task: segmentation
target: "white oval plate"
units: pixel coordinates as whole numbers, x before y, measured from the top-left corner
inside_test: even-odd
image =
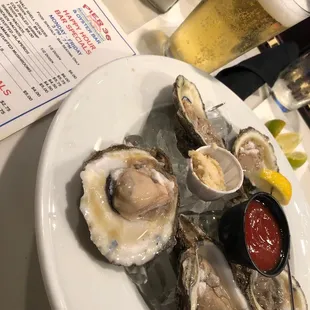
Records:
[[[224,102],[223,113],[239,128],[251,126],[270,136],[264,125],[242,101],[232,92],[215,79],[185,63],[168,58],[152,56],[135,56],[110,63],[98,69],[81,82],[71,93],[59,110],[50,128],[42,153],[37,180],[36,201],[36,230],[41,267],[48,295],[54,309],[82,310],[123,309],[148,309],[134,286],[121,267],[117,267],[104,263],[89,239],[84,221],[79,221],[78,201],[81,194],[81,184],[78,172],[83,162],[94,149],[96,143],[102,139],[102,147],[106,147],[114,143],[121,143],[127,133],[137,133],[145,120],[154,103],[171,103],[171,87],[177,75],[182,74],[197,85],[205,102],[215,105]],[[308,206],[293,171],[273,138],[271,137],[282,173],[287,176],[293,186],[293,197],[291,203],[285,209],[291,229],[293,249],[292,254],[292,267],[310,302],[309,239],[309,219]]]

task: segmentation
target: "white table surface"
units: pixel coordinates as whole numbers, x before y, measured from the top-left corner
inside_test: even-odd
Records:
[[[53,113],[0,142],[0,247],[1,251],[0,266],[0,309],[7,310],[50,310],[40,271],[35,240],[34,223],[34,195],[37,167],[44,139],[55,113]],[[127,34],[131,33],[129,37],[135,43],[142,53],[148,54],[153,52],[154,45],[152,39],[147,36],[150,31],[160,29],[169,35],[181,21],[199,1],[195,0],[182,0],[165,15],[159,16],[154,11],[144,0],[103,0]],[[304,138],[309,140],[310,132],[299,114],[294,113],[288,117],[292,119],[292,126],[303,134]],[[297,172],[298,178],[302,181],[301,186],[306,188],[305,181],[309,182],[310,171],[308,165],[301,172]],[[267,108],[259,111],[261,118],[271,113]],[[305,145],[305,148],[310,157],[310,145]],[[310,193],[305,191],[310,204]]]

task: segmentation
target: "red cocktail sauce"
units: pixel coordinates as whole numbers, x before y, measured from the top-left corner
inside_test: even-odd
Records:
[[[274,269],[277,265],[281,257],[282,243],[281,232],[277,222],[267,207],[262,203],[253,199],[247,208],[245,215],[245,221],[244,225],[245,231],[245,239],[249,254],[252,260],[261,271],[268,271]]]

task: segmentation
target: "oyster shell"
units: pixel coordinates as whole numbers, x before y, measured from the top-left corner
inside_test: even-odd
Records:
[[[177,117],[188,136],[196,146],[195,148],[205,145],[209,145],[214,143],[221,147],[225,147],[223,141],[216,133],[212,127],[208,119],[205,111],[205,107],[197,87],[183,76],[179,75],[176,80],[173,87],[173,100],[177,110]]]
[[[289,280],[287,271],[284,270],[281,274],[274,278],[267,278],[257,272],[246,267],[243,267],[239,265],[232,265],[233,274],[239,287],[246,297],[253,310],[291,310]],[[293,290],[294,294],[294,304],[296,310],[307,310],[308,308],[307,302],[304,294],[299,284],[296,279],[292,277]]]
[[[91,239],[100,251],[111,263],[126,266],[145,264],[166,248],[174,245],[175,217],[178,204],[178,188],[169,160],[163,152],[154,149],[150,151],[124,145],[118,145],[96,153],[92,157],[86,164],[84,169],[81,173],[84,193],[81,199],[80,209],[84,216],[90,231]]]
[[[250,309],[245,298],[234,281],[231,269],[225,257],[217,245],[208,238],[201,229],[196,227],[185,217],[181,215],[179,219],[178,239],[181,249],[186,250],[180,255],[178,287],[177,293],[179,309],[188,310],[220,310],[224,309],[231,310],[243,310]]]
[[[232,148],[232,151],[239,161],[242,167],[248,174],[259,170],[265,168],[276,171],[279,171],[275,154],[274,149],[267,136],[264,135],[257,130],[251,127],[249,127],[240,131],[239,135],[237,136]]]

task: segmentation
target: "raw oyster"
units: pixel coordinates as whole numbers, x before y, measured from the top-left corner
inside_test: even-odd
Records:
[[[232,149],[232,151],[239,161],[241,165],[245,172],[249,174],[253,172],[258,171],[263,168],[266,168],[271,170],[278,171],[279,169],[277,164],[277,160],[275,155],[273,146],[270,142],[268,137],[262,134],[258,131],[252,127],[248,127],[248,128],[241,130],[234,143]]]
[[[179,221],[178,238],[180,249],[186,250],[181,254],[179,264],[179,272],[177,296],[178,298],[178,309],[183,310],[220,310],[224,309],[231,310],[243,310],[250,309],[245,298],[234,281],[231,269],[222,252],[204,233],[201,229],[196,227],[185,217],[181,215]]]
[[[123,145],[117,145],[96,153],[86,164],[84,169],[81,173],[84,193],[81,199],[80,208],[89,227],[91,239],[98,249],[111,263],[125,266],[142,265],[151,260],[158,253],[170,246],[174,246],[175,217],[178,204],[178,188],[169,160],[164,153],[156,149],[149,151]]]
[[[232,268],[234,276],[238,285],[246,297],[253,310],[291,310],[289,280],[287,271],[284,270],[281,274],[274,278],[267,278],[257,272],[246,267],[243,267],[239,265],[232,265]],[[294,277],[292,277],[295,309],[298,310],[307,310],[308,308],[305,296],[299,284]]]
[[[204,145],[209,145],[214,143],[221,147],[225,147],[223,141],[216,133],[212,127],[208,119],[205,111],[205,107],[198,90],[194,84],[181,75],[179,75],[174,83],[173,94],[173,98],[177,111],[177,117],[184,130],[191,141],[191,142],[195,144],[197,148]]]
[[[176,251],[180,251],[178,287],[177,292],[179,310],[206,310],[210,309],[215,310],[230,309],[241,310],[291,310],[288,274],[285,270],[278,276],[274,278],[268,278],[249,268],[234,264],[230,265],[221,250],[200,228],[195,226],[187,217],[180,215],[177,236],[178,242]],[[297,281],[293,278],[294,301],[296,310],[307,310],[308,308],[304,293]]]

